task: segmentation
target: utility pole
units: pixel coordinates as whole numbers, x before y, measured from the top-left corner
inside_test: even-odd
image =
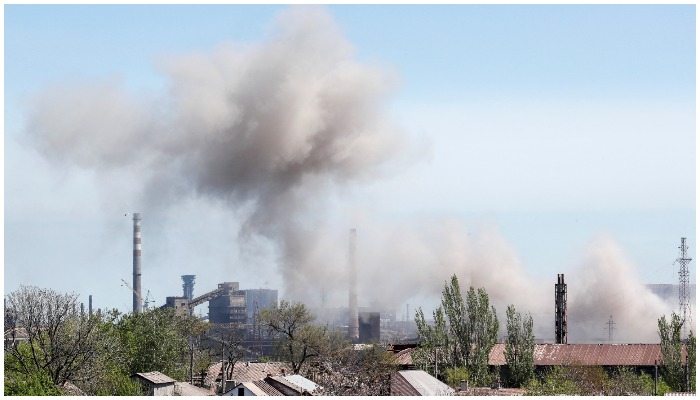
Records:
[[[679,265],[679,312],[682,319],[683,327],[683,336],[687,337],[687,326],[691,325],[691,315],[689,295],[689,272],[688,265],[692,259],[687,256],[687,250],[688,248],[685,243],[686,238],[682,236],[681,241],[679,256],[676,261]]]

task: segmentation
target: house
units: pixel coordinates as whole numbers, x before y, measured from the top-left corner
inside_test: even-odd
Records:
[[[449,396],[454,395],[455,391],[449,386],[422,370],[400,370],[391,375],[391,383],[390,396]]]
[[[144,390],[144,393],[149,396],[171,396],[175,395],[175,380],[162,373],[154,370],[153,372],[137,373],[131,376],[131,378],[136,380],[140,383]]]
[[[278,376],[270,376],[263,379],[249,382],[243,382],[224,394],[227,396],[289,396],[312,395],[314,391],[318,388],[317,384],[307,379],[300,375]]]
[[[278,375],[283,375],[290,369],[285,363],[277,362],[265,362],[261,363],[255,362],[245,362],[239,361],[234,366],[232,374],[226,383],[226,391],[236,386],[242,382],[250,382],[264,379],[269,374],[273,376]],[[220,383],[221,371],[221,362],[211,365],[204,380],[204,386],[214,389],[218,386],[217,393],[221,393],[220,384],[217,384],[217,379]]]

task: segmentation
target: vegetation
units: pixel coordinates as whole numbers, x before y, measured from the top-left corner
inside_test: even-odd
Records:
[[[568,366],[556,366],[549,369],[541,379],[531,379],[526,386],[526,394],[539,396],[556,395],[573,395],[594,396],[598,395],[615,396],[629,396],[652,395],[654,390],[653,378],[643,373],[638,375],[632,369],[620,367],[608,374],[601,366],[566,365]],[[663,394],[668,388],[663,381],[659,379],[659,394]]]
[[[465,367],[468,372],[469,383],[473,386],[489,386],[493,378],[488,370],[488,358],[490,350],[496,342],[498,331],[498,321],[494,307],[490,306],[488,295],[483,287],[476,290],[471,286],[465,299],[462,295],[457,277],[453,275],[450,282],[445,284],[442,297],[442,304],[433,314],[436,325],[430,326],[426,323],[422,309],[417,310],[416,319],[419,336],[419,347],[414,354],[416,363],[433,372],[444,376],[446,370]]]
[[[139,384],[129,378],[135,372],[160,371],[178,380],[184,379],[190,372],[188,339],[201,335],[209,325],[187,317],[176,316],[173,309],[151,309],[138,314],[119,314],[116,310],[109,313],[88,315],[78,310],[77,296],[31,286],[21,286],[19,290],[6,295],[5,319],[6,335],[4,394],[9,395],[58,395],[66,384],[71,384],[89,395],[142,395]]]
[[[533,330],[533,320],[531,316],[527,315],[523,318],[520,313],[516,312],[515,307],[511,305],[506,309],[507,323],[507,336],[505,346],[506,372],[506,384],[510,387],[521,387],[531,380],[534,374],[534,356],[535,340]]]
[[[696,389],[696,339],[694,335],[691,329],[686,344],[687,357],[689,382],[689,391],[695,393]]]
[[[282,300],[279,305],[264,309],[260,313],[260,322],[267,330],[269,335],[278,338],[278,350],[286,361],[290,363],[294,374],[299,374],[307,361],[318,357],[323,353],[323,348],[326,343],[327,328],[311,323],[316,319],[302,303],[296,302],[292,303]]]
[[[57,388],[69,382],[76,384],[84,383],[99,379],[105,372],[106,366],[110,364],[116,343],[105,326],[105,322],[98,316],[86,315],[78,311],[76,294],[61,294],[49,289],[42,289],[31,286],[21,286],[19,290],[11,293],[6,297],[6,310],[5,327],[10,330],[10,338],[15,339],[21,334],[27,338],[23,343],[13,340],[14,344],[6,348],[5,371],[11,378],[10,386],[15,390],[45,388],[47,380]]]
[[[679,315],[672,313],[670,322],[666,322],[666,317],[662,316],[658,321],[658,325],[662,357],[662,374],[667,384],[675,391],[685,391],[685,368],[683,360],[681,334],[682,327],[683,323]]]

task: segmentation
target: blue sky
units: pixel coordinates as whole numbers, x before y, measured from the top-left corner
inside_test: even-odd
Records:
[[[678,277],[674,262],[680,237],[688,236],[691,256],[695,255],[695,6],[500,5],[496,6],[371,6],[341,5],[326,8],[346,39],[354,48],[354,60],[383,70],[393,81],[391,93],[385,95],[386,111],[414,146],[412,155],[381,178],[329,195],[329,221],[352,221],[351,214],[369,215],[377,223],[412,225],[415,221],[456,220],[469,232],[477,232],[484,226],[494,227],[518,256],[530,277],[552,283],[556,274],[577,268],[588,243],[601,234],[609,234],[645,282],[674,283]],[[162,68],[170,59],[192,53],[207,54],[225,43],[254,44],[265,40],[284,6],[103,6],[6,5],[5,14],[5,292],[13,290],[20,284],[33,284],[105,298],[95,301],[127,311],[131,301],[118,279],[130,279],[130,222],[122,215],[141,206],[133,188],[118,187],[123,212],[105,204],[114,193],[104,189],[105,175],[75,167],[57,168],[37,153],[26,134],[27,111],[34,95],[56,85],[67,86],[110,79],[137,97],[165,90],[169,81]],[[217,225],[231,214],[222,206],[195,199],[180,205],[183,214],[158,227],[158,258],[150,260],[163,284],[150,290],[158,300],[180,292],[179,275],[188,273],[193,259],[213,264],[213,277],[198,276],[199,290],[214,286],[224,274],[246,286],[281,285],[270,243],[260,240],[256,252],[243,252],[236,246],[223,250],[215,242],[236,242],[236,229]],[[192,234],[208,254],[196,256],[170,247]],[[258,263],[263,273],[246,271],[245,263]],[[105,270],[90,278],[75,278],[96,268]],[[186,213],[201,212],[204,223]]]

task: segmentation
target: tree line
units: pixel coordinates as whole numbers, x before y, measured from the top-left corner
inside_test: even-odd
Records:
[[[191,316],[176,315],[174,308],[149,309],[139,313],[122,314],[115,310],[104,313],[85,313],[78,305],[77,296],[31,286],[22,286],[6,296],[5,315],[4,395],[59,395],[66,392],[66,386],[75,386],[87,395],[142,395],[142,388],[130,378],[134,373],[159,371],[179,381],[185,381],[204,374],[213,363],[223,360],[225,378],[231,380],[235,364],[243,360],[258,357],[243,345],[243,332],[237,329],[214,327]],[[283,301],[261,312],[259,322],[275,342],[276,351],[272,359],[287,363],[292,373],[310,377],[321,386],[317,393],[327,395],[389,395],[389,377],[396,368],[392,355],[379,345],[355,349],[344,333],[315,322],[315,318],[303,303]]]
[[[143,312],[122,314],[115,310],[104,313],[86,313],[78,306],[77,296],[31,286],[23,286],[5,297],[4,395],[60,395],[69,383],[89,395],[141,395],[143,389],[129,377],[138,372],[159,371],[180,381],[203,375],[214,361],[224,360],[226,378],[231,379],[235,363],[254,356],[243,345],[242,331],[214,327],[193,317],[177,315],[174,309],[150,309]],[[433,324],[428,323],[421,308],[415,313],[420,343],[413,353],[414,365],[456,388],[464,380],[472,387],[487,387],[495,384],[526,389],[527,394],[541,395],[562,394],[595,395],[660,394],[671,391],[695,391],[695,338],[692,331],[685,343],[685,357],[681,337],[683,322],[675,313],[668,322],[663,315],[658,322],[662,358],[660,379],[655,382],[651,375],[624,368],[608,371],[599,366],[567,365],[546,369],[535,374],[533,319],[530,314],[518,312],[513,304],[506,308],[505,365],[502,370],[489,366],[489,353],[498,340],[499,321],[485,289],[470,287],[463,297],[457,276],[444,285],[441,304],[433,313]],[[355,348],[344,332],[319,324],[303,303],[283,301],[262,311],[258,321],[275,344],[273,359],[287,363],[292,373],[303,375],[319,384],[318,395],[389,395],[391,374],[398,369],[393,354],[379,343]]]
[[[413,356],[416,365],[453,387],[465,381],[471,387],[501,386],[526,389],[526,394],[537,395],[641,395],[660,394],[671,391],[695,391],[695,337],[691,331],[686,342],[687,357],[683,356],[681,334],[683,323],[678,315],[673,314],[669,323],[663,315],[658,321],[661,352],[660,377],[655,381],[650,374],[638,373],[632,369],[623,367],[607,370],[600,366],[590,366],[574,364],[545,368],[536,375],[534,359],[535,342],[532,315],[519,313],[512,304],[506,308],[505,365],[503,371],[495,366],[489,366],[489,355],[498,338],[499,324],[495,307],[489,303],[489,298],[485,289],[470,287],[463,297],[457,276],[453,275],[450,281],[445,283],[440,306],[432,312],[433,323],[428,325],[422,308],[417,309],[415,319],[419,336],[419,345]]]

